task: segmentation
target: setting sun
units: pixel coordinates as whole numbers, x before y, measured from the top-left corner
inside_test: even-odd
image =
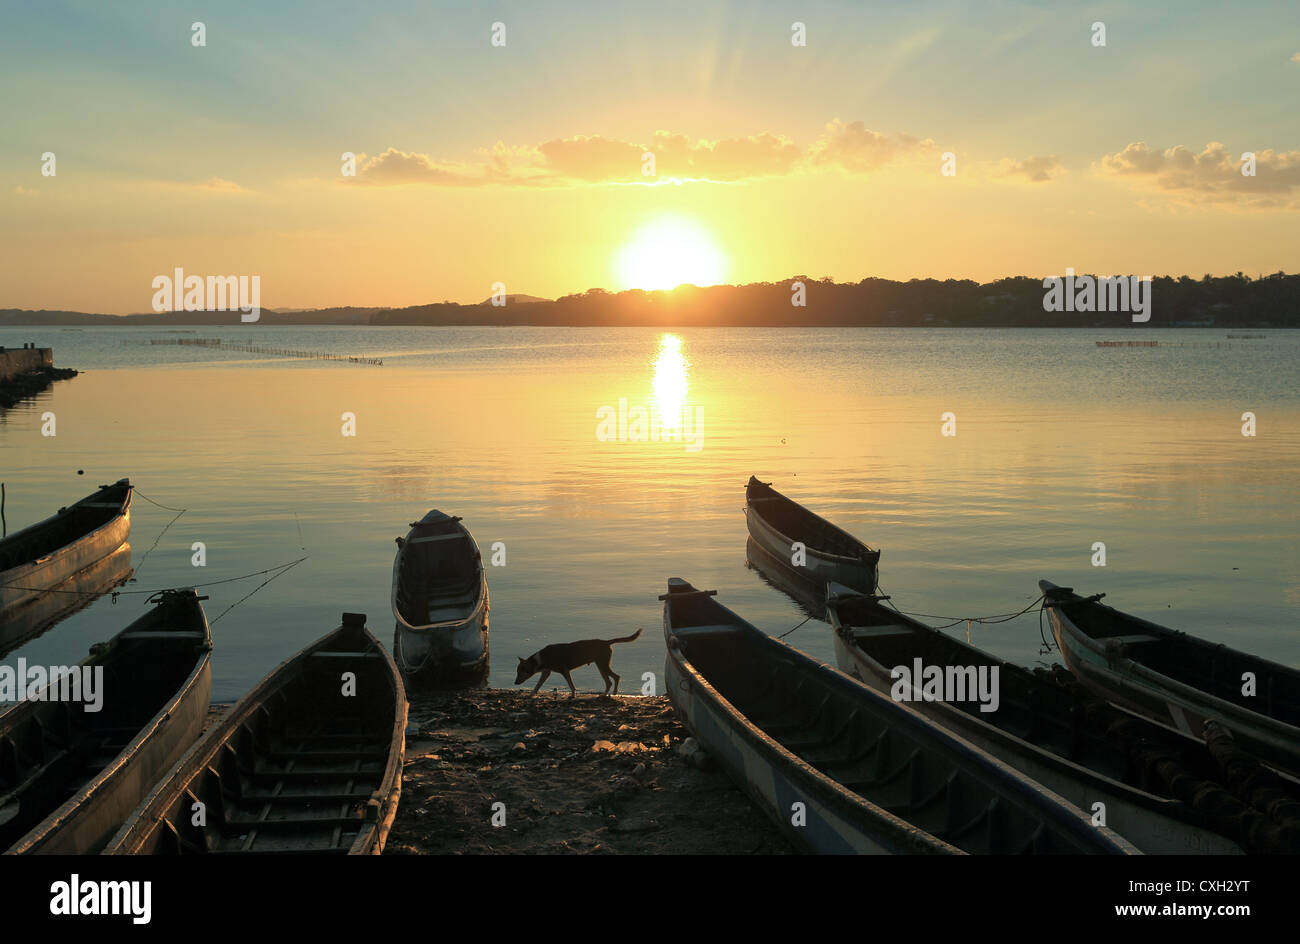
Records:
[[[677,217],[665,217],[645,225],[619,250],[615,259],[615,269],[619,289],[661,290],[674,288],[684,283],[705,286],[719,284],[726,279],[727,261],[724,253],[707,231],[693,221]]]

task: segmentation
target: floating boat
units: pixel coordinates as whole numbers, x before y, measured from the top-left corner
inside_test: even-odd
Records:
[[[408,684],[414,687],[477,680],[486,676],[489,657],[489,592],[479,549],[460,519],[434,509],[412,525],[407,537],[397,539],[398,548],[393,569],[392,606],[396,621],[394,656]]]
[[[200,734],[209,708],[211,639],[200,597],[191,590],[169,590],[149,599],[158,605],[107,642],[93,647],[91,656],[80,664],[77,679],[65,674],[0,714],[0,848],[12,853],[80,854],[97,852],[148,792],[159,776],[180,758]],[[100,679],[93,694],[84,685],[87,669]]]
[[[801,850],[822,853],[1000,853],[1023,854],[1068,853],[1135,854],[1137,849],[1105,827],[1093,827],[1084,813],[986,753],[855,680],[765,634],[679,577],[671,579],[664,598],[664,629],[668,650],[665,668],[667,690],[677,711],[711,756]]]
[[[1202,738],[1206,720],[1218,720],[1230,731],[1240,747],[1279,769],[1300,777],[1300,671],[1134,617],[1096,602],[1105,594],[1085,598],[1045,580],[1039,582],[1056,642],[1068,667],[1081,680],[1115,704],[1191,736]],[[1249,676],[1254,682],[1254,694],[1242,694]]]
[[[393,659],[365,627],[365,615],[344,613],[342,625],[280,665],[243,697],[158,783],[107,845],[105,854],[279,853],[380,854],[399,804],[408,705],[405,690]],[[195,803],[203,804],[204,821],[196,826]]]
[[[117,550],[129,537],[132,485],[124,478],[59,511],[54,515],[0,540],[0,625],[16,607],[57,587],[62,582]]]
[[[915,711],[1038,782],[1081,809],[1091,811],[1096,803],[1103,803],[1107,825],[1147,854],[1241,854],[1242,846],[1218,831],[1233,829],[1233,823],[1221,823],[1175,798],[1153,768],[1136,762],[1129,746],[1179,760],[1183,771],[1212,782],[1223,777],[1203,743],[1124,714],[1091,697],[991,655],[882,605],[879,599],[832,584],[827,602],[838,668],[885,695],[904,697]],[[937,667],[963,689],[960,700],[925,700],[923,681],[928,667]],[[978,673],[990,678],[996,669],[996,705],[990,711],[980,710]],[[1131,726],[1123,738],[1114,735],[1117,721]]]
[[[880,552],[869,547],[839,528],[751,476],[746,488],[746,519],[749,533],[763,550],[796,573],[813,577],[824,583],[835,582],[863,592],[875,590]],[[802,545],[801,563],[796,564],[796,544]]]
[[[0,622],[0,657],[45,632],[58,623],[88,606],[100,597],[127,582],[132,575],[130,543],[124,543],[121,547],[60,583],[57,588],[38,595],[6,611]]]

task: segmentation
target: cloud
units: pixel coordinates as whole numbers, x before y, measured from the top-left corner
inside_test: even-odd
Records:
[[[930,139],[921,140],[906,134],[889,135],[866,128],[862,121],[844,123],[837,118],[826,125],[825,132],[809,149],[807,157],[809,163],[815,167],[832,166],[849,173],[870,173],[899,158],[925,155],[936,149],[935,142]]]
[[[216,177],[213,177],[193,185],[201,189],[230,194],[245,194],[249,192],[241,186],[231,181]]]
[[[1162,151],[1152,149],[1142,142],[1131,143],[1122,151],[1103,157],[1097,167],[1102,173],[1148,185],[1171,194],[1200,200],[1231,201],[1259,207],[1276,206],[1292,203],[1300,192],[1300,151],[1278,152],[1268,149],[1255,151],[1256,176],[1243,176],[1243,156],[1231,152],[1220,142],[1211,142],[1198,154],[1180,144]]]
[[[862,121],[846,123],[835,118],[805,151],[787,136],[766,131],[745,137],[706,140],[664,130],[656,131],[647,144],[596,135],[552,139],[535,146],[508,146],[502,142],[478,151],[472,161],[449,161],[392,147],[373,157],[358,154],[357,175],[342,181],[385,187],[413,185],[458,186],[508,185],[553,187],[598,184],[630,184],[649,185],[680,181],[738,182],[760,178],[837,170],[852,174],[869,174],[899,159],[926,155],[935,149],[934,141],[903,134],[889,134],[867,129]],[[647,153],[653,155],[653,174],[645,174]]]
[[[356,181],[381,186],[398,186],[410,184],[430,184],[456,186],[473,186],[492,182],[491,161],[477,166],[461,162],[436,161],[424,154],[402,151],[391,147],[368,160],[364,155],[359,155]]]
[[[1064,174],[1064,168],[1058,156],[1053,154],[1031,156],[1023,160],[1003,159],[998,166],[996,175],[1002,177],[1021,177],[1031,182],[1038,183],[1050,181]]]

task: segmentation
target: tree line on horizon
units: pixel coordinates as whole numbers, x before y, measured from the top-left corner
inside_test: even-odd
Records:
[[[336,308],[279,312],[263,308],[260,321],[248,327],[297,324],[430,325],[642,326],[663,327],[715,326],[1034,327],[1122,327],[1133,323],[1124,312],[1048,312],[1043,307],[1045,290],[1041,278],[1010,277],[984,283],[968,280],[915,279],[905,282],[870,277],[851,284],[797,276],[782,281],[705,287],[686,285],[664,291],[629,290],[615,293],[598,288],[557,298],[494,306],[488,302],[467,305],[447,302],[398,308]],[[1150,327],[1205,326],[1237,328],[1300,327],[1300,275],[1275,274],[1254,278],[1240,272],[1229,276],[1153,278]],[[238,311],[162,312],[120,316],[77,312],[0,309],[0,325],[203,325],[241,324]]]

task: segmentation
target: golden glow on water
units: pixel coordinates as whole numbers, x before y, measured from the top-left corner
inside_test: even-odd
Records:
[[[657,219],[638,230],[619,251],[615,260],[615,270],[620,289],[667,290],[687,283],[699,286],[717,285],[727,280],[728,266],[726,257],[713,235],[693,220],[676,216],[665,216]]]
[[[688,380],[689,363],[682,352],[682,341],[676,334],[664,334],[660,339],[659,353],[655,365],[655,371],[652,383],[657,408],[663,427],[667,429],[675,429],[680,425],[689,387]]]
[[[286,361],[188,366],[163,359],[195,356],[196,348],[121,344],[122,328],[55,336],[57,361],[91,369],[0,416],[9,533],[126,474],[140,487],[130,534],[140,578],[116,603],[105,597],[21,650],[31,664],[69,664],[143,612],[148,590],[207,583],[212,618],[266,579],[216,584],[308,555],[310,559],[264,587],[214,626],[214,701],[234,701],[279,662],[336,625],[341,611],[367,613],[371,630],[390,643],[393,540],[430,507],[463,516],[487,557],[498,540],[508,546],[508,566],[491,568],[493,682],[509,686],[514,658],[583,635],[646,633],[618,653],[616,667],[626,680],[663,669],[663,640],[651,632],[667,577],[684,576],[769,633],[788,632],[804,615],[745,567],[744,482],[754,473],[883,551],[880,581],[903,609],[942,614],[1004,614],[1032,602],[1041,577],[1108,596],[1121,609],[1288,664],[1300,663],[1300,636],[1289,630],[1300,594],[1294,469],[1300,465],[1300,405],[1269,391],[1286,390],[1295,353],[1286,337],[1258,349],[1180,351],[1177,361],[1140,348],[1091,361],[1092,334],[1063,332],[554,329],[348,329],[305,337],[297,330],[266,328],[271,345],[361,352],[422,351],[379,368]],[[1023,665],[1044,661],[1035,613],[974,632],[976,645]],[[610,407],[616,435],[638,408],[684,423],[680,439],[599,438],[597,409]],[[788,639],[817,658],[834,662],[830,630],[811,622]],[[1247,406],[1267,410],[1267,435],[1242,437],[1239,417]],[[99,333],[103,356],[137,358],[136,366],[103,369],[91,342]],[[1235,383],[1229,396],[1189,398],[1187,391]],[[1072,396],[1058,398],[1062,363],[1071,365]],[[1108,544],[1108,567],[1090,564],[1096,541]],[[40,435],[45,411],[57,413],[57,437]],[[941,414],[957,414],[957,436],[941,435]],[[601,683],[590,669],[574,679],[584,692]],[[207,568],[191,564],[196,541],[207,545]],[[188,512],[178,521],[142,496]],[[356,414],[356,436],[342,433],[344,412]]]

